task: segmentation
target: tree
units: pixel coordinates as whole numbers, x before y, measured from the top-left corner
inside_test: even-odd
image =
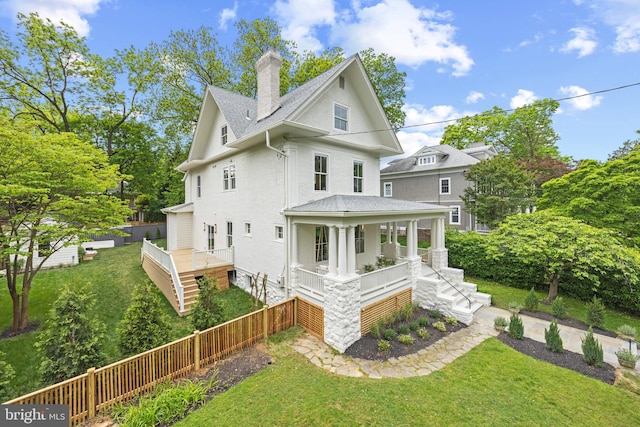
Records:
[[[633,151],[640,151],[640,138],[633,140],[626,140],[621,147],[615,150],[609,155],[608,160],[616,160],[621,158],[629,154]],[[640,135],[640,130],[636,130],[636,133]]]
[[[130,213],[130,209],[121,201],[109,194],[108,190],[116,188],[122,179],[115,166],[109,164],[104,152],[81,140],[71,133],[40,133],[35,122],[30,120],[26,123],[18,119],[12,120],[0,113],[0,259],[6,267],[6,279],[13,306],[13,332],[25,328],[28,323],[28,303],[32,280],[52,254],[64,247],[90,240],[96,235],[112,233],[111,228],[123,224]],[[16,285],[21,276],[21,291]]]
[[[550,209],[559,214],[575,218],[595,227],[611,229],[618,233],[625,245],[640,247],[640,151],[634,150],[628,154],[619,158],[602,163],[592,160],[583,161],[576,170],[561,177],[547,182],[542,186],[543,194],[538,203],[539,209]]]
[[[105,329],[105,325],[95,319],[89,318],[88,313],[96,302],[82,289],[74,288],[73,290],[65,288],[53,305],[48,319],[42,332],[39,336],[36,345],[42,356],[43,360],[40,369],[43,382],[49,384],[66,380],[86,372],[89,368],[99,366],[106,360],[101,347]]]
[[[527,215],[514,215],[509,217],[487,236],[485,243],[487,252],[491,258],[498,262],[502,259],[516,257],[525,263],[539,266],[545,273],[549,286],[549,292],[545,303],[551,303],[557,296],[561,277],[565,275],[583,281],[585,286],[595,289],[600,285],[598,274],[614,268],[623,268],[627,280],[638,283],[640,268],[637,255],[620,244],[609,231],[593,227],[574,219],[555,215],[547,211],[534,213]]]
[[[160,308],[160,299],[157,288],[151,282],[147,281],[137,285],[134,289],[131,303],[117,328],[118,338],[118,346],[123,356],[129,356],[143,352],[164,344],[169,340],[170,323]]]
[[[534,187],[534,177],[510,157],[500,155],[492,159],[487,159],[471,166],[465,178],[475,184],[466,188],[461,198],[465,203],[467,211],[476,217],[477,221],[488,225],[492,227],[496,226],[509,215],[521,212],[534,205],[535,200]]]
[[[199,291],[195,304],[192,306],[190,315],[193,328],[201,331],[217,325],[225,321],[225,313],[226,303],[219,297],[219,290],[216,279],[205,275],[198,281]]]

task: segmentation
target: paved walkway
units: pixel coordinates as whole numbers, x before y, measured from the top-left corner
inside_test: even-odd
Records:
[[[411,355],[380,361],[373,361],[348,357],[334,352],[331,348],[313,336],[308,335],[294,342],[293,348],[305,356],[315,365],[338,375],[355,377],[384,378],[400,378],[427,375],[444,367],[488,338],[498,334],[493,327],[493,319],[498,316],[509,318],[510,312],[493,307],[484,307],[475,313],[474,322],[468,327],[451,334],[432,345]],[[619,368],[615,354],[618,349],[629,346],[626,341],[596,334],[596,338],[602,345],[604,353],[604,361]],[[560,333],[565,350],[581,353],[581,339],[587,332],[559,324]],[[549,328],[549,321],[521,315],[525,330],[525,336],[544,343],[544,330]]]

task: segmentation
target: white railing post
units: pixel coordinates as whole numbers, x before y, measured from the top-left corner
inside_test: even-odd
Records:
[[[145,239],[143,242],[143,252],[167,270],[171,276],[175,291],[179,301],[180,312],[184,312],[184,288],[180,280],[172,255],[170,253],[159,247],[155,244]]]

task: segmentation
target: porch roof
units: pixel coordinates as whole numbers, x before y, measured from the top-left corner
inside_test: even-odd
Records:
[[[165,214],[172,213],[192,213],[194,210],[193,203],[191,202],[187,202],[189,203],[185,203],[178,205],[172,206],[161,209],[161,212]]]
[[[293,217],[333,217],[337,218],[380,217],[403,217],[397,219],[418,218],[433,218],[441,216],[453,210],[450,207],[375,196],[355,195],[333,195],[328,197],[297,206],[284,210],[283,215]]]

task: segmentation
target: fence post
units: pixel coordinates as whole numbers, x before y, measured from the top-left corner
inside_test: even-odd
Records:
[[[265,304],[263,307],[263,336],[265,340],[267,339],[268,335],[268,312],[269,306]]]
[[[200,368],[200,332],[199,330],[195,330],[193,334],[194,336],[194,371],[198,371]]]
[[[294,326],[298,325],[298,296],[294,297],[294,308],[293,306],[294,314],[294,320],[293,324]]]
[[[87,400],[88,418],[90,419],[95,417],[96,413],[96,401],[95,397],[96,393],[95,380],[95,368],[91,368],[87,370]]]

